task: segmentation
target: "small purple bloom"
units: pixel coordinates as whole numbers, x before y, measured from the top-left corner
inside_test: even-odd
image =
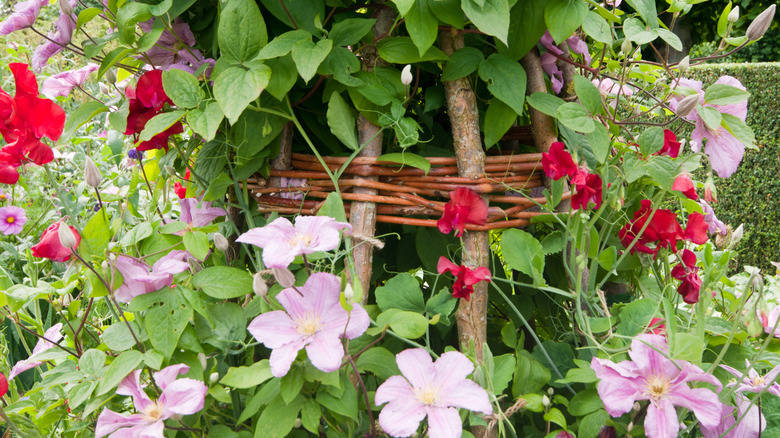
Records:
[[[59,18],[55,23],[55,30],[48,33],[48,40],[36,48],[31,58],[31,65],[34,71],[40,72],[50,58],[63,50],[66,45],[70,43],[74,31],[76,27],[77,19],[76,15],[72,13],[68,14],[62,12]],[[75,0],[65,0],[71,4],[74,8],[76,4]]]
[[[346,228],[351,230],[351,224],[339,222],[332,218],[325,216],[298,216],[295,220],[295,227],[287,218],[279,218],[265,226],[252,229],[241,235],[236,242],[247,243],[263,248],[263,261],[267,268],[287,268],[296,256],[335,249],[340,245],[340,230]]]
[[[396,363],[404,376],[392,376],[376,389],[375,402],[377,406],[388,403],[380,412],[379,423],[384,432],[394,437],[406,437],[416,432],[421,421],[427,416],[430,437],[450,437],[457,438],[461,436],[463,427],[457,408],[461,408],[485,414],[492,414],[493,410],[487,392],[475,382],[466,378],[474,369],[472,362],[462,353],[455,351],[443,353],[434,364],[429,353],[423,348],[405,350],[396,355]]]
[[[726,235],[728,232],[726,225],[715,216],[714,209],[704,200],[702,199],[698,201],[704,212],[704,219],[708,226],[708,232],[711,234],[719,233],[721,235]]]
[[[732,382],[727,384],[727,386],[733,386],[738,385],[736,389],[737,393],[747,392],[760,393],[764,391],[768,392],[776,396],[780,397],[780,385],[776,381],[770,385],[768,383],[774,381],[780,373],[780,366],[775,367],[764,376],[759,375],[750,365],[750,361],[745,359],[747,374],[726,365],[719,365],[737,378],[741,378],[742,382]]]
[[[325,372],[336,371],[341,365],[344,353],[341,337],[353,339],[363,334],[370,324],[370,319],[366,311],[357,303],[352,304],[353,308],[349,313],[341,306],[340,299],[341,284],[339,278],[331,274],[321,272],[312,274],[303,287],[297,289],[289,288],[282,290],[276,298],[285,310],[272,311],[257,316],[249,325],[247,329],[257,340],[272,350],[270,358],[271,373],[278,378],[286,375],[300,350],[305,348],[312,365]]]
[[[0,25],[0,35],[7,35],[11,33],[31,26],[36,20],[39,14],[41,8],[50,2],[47,0],[28,0],[23,2],[17,3],[14,7],[14,12],[4,21]]]
[[[119,302],[128,303],[135,297],[139,295],[155,292],[171,285],[174,275],[189,269],[187,261],[189,254],[186,250],[174,250],[153,264],[151,271],[147,263],[124,254],[118,254],[114,267],[123,276],[123,283],[115,292],[115,297]]]
[[[0,231],[5,235],[18,234],[22,231],[24,223],[27,221],[25,210],[19,207],[13,206],[7,206],[5,207],[0,207]]]
[[[34,368],[44,363],[43,361],[37,361],[35,357],[50,349],[54,348],[55,344],[62,340],[64,336],[60,331],[63,327],[63,323],[58,323],[46,330],[43,336],[46,340],[42,339],[39,339],[33,350],[31,355],[27,359],[17,362],[13,367],[8,377],[9,381],[20,374],[24,371]]]
[[[563,52],[556,44],[548,30],[539,41],[548,50],[540,58],[543,70],[550,76],[553,92],[557,94],[562,90],[563,84],[563,74],[557,65],[557,59],[556,55],[563,55]],[[586,64],[590,64],[591,57],[586,43],[577,36],[574,35],[565,40],[571,52],[583,55]]]
[[[722,405],[716,393],[706,388],[689,388],[688,382],[695,381],[708,382],[721,390],[722,386],[716,378],[690,362],[668,358],[668,345],[665,337],[651,334],[643,334],[634,338],[628,353],[632,360],[618,363],[593,357],[591,365],[600,381],[596,387],[607,411],[612,417],[618,417],[632,410],[635,402],[641,400],[650,401],[644,423],[645,432],[649,438],[672,438],[678,436],[679,424],[675,407],[680,406],[693,412],[704,427],[716,428],[721,420]]]
[[[127,154],[130,159],[139,160],[140,160],[142,156],[141,155],[137,150],[138,149],[130,149]]]
[[[157,401],[152,401],[144,391],[144,387],[140,382],[141,370],[136,370],[123,379],[115,393],[122,395],[132,396],[134,407],[139,413],[125,416],[105,408],[98,418],[95,430],[95,438],[101,438],[107,435],[118,437],[126,437],[164,438],[164,421],[172,417],[194,414],[203,409],[205,397],[208,390],[204,383],[198,380],[187,378],[181,378],[177,379],[178,375],[187,373],[189,369],[188,365],[179,364],[169,366],[153,374],[154,381],[162,392]]]
[[[224,209],[217,207],[211,207],[211,201],[200,201],[195,198],[184,198],[178,200],[181,208],[181,212],[179,220],[192,227],[202,227],[210,224],[215,219],[227,214]]]
[[[41,87],[41,93],[52,100],[57,96],[66,96],[70,94],[73,89],[84,84],[88,76],[100,67],[94,63],[90,63],[79,69],[66,71],[49,77],[44,81]]]

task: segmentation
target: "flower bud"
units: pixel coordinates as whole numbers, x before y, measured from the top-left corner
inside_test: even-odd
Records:
[[[213,384],[214,383],[216,383],[219,379],[219,373],[217,372],[213,372],[215,373],[211,373],[209,377],[209,382]]]
[[[104,77],[108,82],[112,84],[116,83],[117,78],[116,75],[115,71],[112,69],[108,69],[105,73]]]
[[[74,13],[74,8],[72,4],[71,5],[70,0],[59,0],[59,6],[61,10],[62,13],[66,15],[70,15]]]
[[[681,73],[686,73],[688,70],[690,66],[690,58],[689,56],[685,56],[678,64],[678,71]]]
[[[738,20],[740,15],[739,12],[739,6],[737,6],[728,14],[727,19],[729,22],[734,23]]]
[[[268,287],[265,281],[260,273],[256,273],[253,277],[253,290],[256,295],[260,297],[266,296],[268,292]]]
[[[187,262],[189,266],[191,273],[195,274],[203,269],[200,263],[193,257],[188,257]]]
[[[277,282],[279,284],[283,287],[286,288],[293,286],[295,282],[295,278],[292,272],[285,268],[273,268],[272,271]]]
[[[407,64],[403,69],[401,73],[401,82],[405,85],[407,86],[411,84],[413,80],[413,76],[411,72],[411,65]]]
[[[176,171],[174,167],[169,165],[165,165],[164,168],[165,171],[167,175],[175,175],[176,173]]]
[[[633,426],[633,422],[629,422],[629,423],[626,430],[628,431],[626,432],[631,432],[632,429],[633,431],[634,424]]]
[[[690,114],[696,108],[700,101],[700,97],[698,93],[686,97],[680,101],[678,105],[677,104],[676,115],[679,117],[684,117]]]
[[[213,237],[214,244],[216,248],[224,253],[228,251],[229,247],[229,243],[226,237],[222,233],[216,232]]]
[[[549,397],[547,395],[543,395],[542,399],[542,403],[544,407],[549,407],[551,402],[550,401]]]
[[[99,84],[99,89],[102,94],[107,95],[111,94],[111,91],[109,87],[105,83],[101,82]]]
[[[765,34],[772,22],[777,5],[773,4],[760,14],[756,18],[749,26],[746,32],[747,41],[755,41],[761,38]]]
[[[198,353],[197,358],[201,365],[203,370],[205,370],[207,366],[207,359],[205,354],[203,353]]]
[[[630,52],[631,52],[633,48],[632,44],[628,39],[624,39],[623,43],[621,45],[621,50],[627,57]]]
[[[84,174],[86,183],[89,187],[96,188],[99,186],[102,180],[102,177],[97,167],[91,158],[87,157],[85,163]]]
[[[302,427],[302,421],[300,418],[296,418],[293,427],[296,429],[298,429]]]
[[[69,226],[65,223],[61,223],[58,229],[58,235],[60,243],[62,246],[68,249],[73,249],[76,247],[77,243],[75,236]]]
[[[347,302],[351,302],[353,297],[354,297],[354,291],[351,284],[347,283],[345,288],[344,291],[344,295],[345,299]]]
[[[744,229],[743,224],[740,224],[732,233],[729,245],[729,249],[734,248],[739,242],[742,238],[744,233]]]
[[[550,387],[549,387],[547,391],[548,394],[551,398],[554,394],[554,388]]]

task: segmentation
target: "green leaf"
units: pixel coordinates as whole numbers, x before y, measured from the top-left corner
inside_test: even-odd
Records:
[[[535,285],[544,285],[543,272],[545,262],[543,248],[540,242],[527,232],[517,229],[509,229],[504,232],[501,237],[501,252],[507,265],[511,268],[524,273],[533,279]]]
[[[194,285],[213,298],[222,299],[227,299],[239,297],[252,293],[252,276],[244,270],[236,268],[224,266],[213,266],[202,270],[195,274],[193,278]]]
[[[424,55],[419,55],[417,48],[409,37],[391,37],[381,40],[377,45],[378,54],[381,58],[389,63],[400,64],[412,64],[427,61],[446,61],[448,58],[446,54],[433,45]]]
[[[361,354],[356,361],[356,365],[361,372],[370,372],[377,376],[380,380],[386,380],[392,376],[401,374],[396,364],[395,355],[388,350],[382,347],[372,347]]]
[[[592,10],[588,12],[582,25],[583,29],[587,35],[594,39],[595,41],[611,45],[613,40],[610,25],[606,20],[595,11]]]
[[[336,192],[331,192],[327,197],[325,203],[320,208],[317,213],[317,216],[328,216],[333,218],[340,222],[347,222],[345,211],[342,198]]]
[[[682,42],[678,36],[672,32],[666,29],[659,27],[657,30],[659,36],[671,47],[678,51],[683,51],[683,46]]]
[[[463,29],[465,25],[463,13],[461,6],[461,0],[434,0],[428,2],[428,7],[440,21],[456,28],[457,29]]]
[[[97,78],[100,79],[104,75],[106,71],[112,67],[118,62],[122,61],[124,58],[135,51],[131,48],[119,47],[110,52],[103,59],[98,70]]]
[[[604,425],[610,417],[608,413],[605,410],[601,409],[588,415],[581,419],[578,431],[578,438],[597,438]]]
[[[127,45],[131,45],[135,42],[136,34],[136,23],[148,20],[153,17],[148,5],[131,0],[124,4],[116,13],[116,25],[118,32],[118,38],[121,43]],[[99,77],[101,76],[99,72]]]
[[[231,124],[236,122],[241,114],[248,105],[259,97],[264,88],[268,85],[271,75],[271,71],[269,67],[264,65],[260,65],[250,70],[246,70],[241,67],[231,67],[222,72],[214,82],[214,96],[222,111],[229,120]]]
[[[534,108],[552,117],[557,117],[557,113],[560,106],[566,103],[563,99],[545,92],[537,92],[528,97],[528,103]]]
[[[138,367],[143,360],[144,356],[140,351],[133,350],[123,352],[111,362],[103,378],[99,384],[97,394],[99,396],[116,389],[118,385],[127,375]]]
[[[290,403],[300,392],[304,383],[304,371],[302,366],[295,366],[290,369],[286,375],[281,378],[280,393],[285,403]],[[269,367],[269,375],[270,373],[270,365]]]
[[[589,115],[586,109],[580,104],[573,102],[567,102],[560,106],[556,114],[558,121],[568,128],[583,133],[591,133],[596,129],[594,121]]]
[[[282,438],[288,435],[294,426],[299,413],[304,403],[305,399],[301,394],[290,403],[286,404],[280,394],[269,403],[258,419],[255,429],[255,438]]]
[[[151,225],[147,222],[141,222],[124,235],[120,241],[120,245],[124,247],[128,247],[133,245],[152,235],[153,231]]]
[[[154,20],[151,30],[142,34],[142,35],[138,40],[137,47],[137,51],[141,52],[146,51],[152,48],[159,40],[162,34],[165,30],[165,27],[161,19],[158,18]]]
[[[617,328],[617,333],[624,336],[632,337],[644,331],[655,314],[660,304],[654,300],[648,299],[639,299],[628,304],[620,311],[619,318],[619,322]]]
[[[376,20],[364,18],[349,18],[334,24],[327,37],[333,41],[333,47],[344,47],[356,44],[371,30]]]
[[[494,368],[491,377],[491,382],[494,395],[500,395],[507,387],[512,380],[516,365],[515,356],[511,353],[498,356],[494,358]]]
[[[546,5],[546,0],[518,0],[512,8],[510,12],[510,25],[506,47],[502,43],[497,44],[499,53],[504,54],[515,60],[519,60],[533,48],[544,34],[547,28],[544,21],[544,13]]]
[[[384,154],[377,158],[378,162],[382,161],[387,162],[403,164],[423,170],[427,176],[431,166],[430,162],[425,157],[409,152],[404,152],[400,153],[394,153]]]
[[[352,111],[351,107],[347,104],[338,92],[334,91],[331,95],[328,105],[327,114],[327,123],[332,133],[344,144],[351,150],[358,150],[359,144],[356,129],[356,118]]]
[[[429,8],[428,4],[431,0],[417,0],[405,16],[405,20],[406,28],[412,40],[417,47],[420,56],[425,54],[435,41],[438,33],[438,27],[439,21]]]
[[[229,368],[226,374],[220,381],[221,384],[239,389],[253,388],[258,386],[269,380],[273,377],[270,367],[270,363],[268,359],[264,359],[249,366],[233,367]]]
[[[223,3],[225,6],[220,13],[217,33],[220,52],[231,61],[243,62],[251,60],[257,56],[268,40],[265,22],[257,4],[254,0],[233,0]]]
[[[409,339],[416,339],[425,335],[429,322],[425,317],[419,313],[407,311],[398,311],[391,319],[389,323],[391,329],[399,336]]]
[[[414,312],[421,313],[425,311],[425,305],[423,295],[418,282],[411,274],[406,273],[402,273],[393,277],[382,286],[378,287],[375,292],[375,296],[377,304],[382,311],[388,310],[394,308]]]
[[[695,364],[700,364],[702,360],[702,355],[704,346],[700,340],[695,334],[689,333],[677,333],[672,338],[670,344],[670,349],[671,357],[675,359],[688,361]]]
[[[484,57],[481,51],[473,47],[464,47],[454,52],[450,57],[443,70],[441,81],[451,81],[459,79],[469,75],[477,70]]]
[[[79,105],[78,105],[74,111],[68,115],[63,130],[60,141],[65,142],[74,134],[77,129],[86,123],[92,121],[95,116],[103,112],[109,111],[109,108],[100,102],[91,100]]]
[[[581,103],[592,115],[600,114],[603,110],[601,95],[598,88],[588,79],[578,74],[574,76],[575,91]]]
[[[592,153],[598,162],[603,164],[606,160],[610,153],[611,147],[609,135],[605,126],[600,123],[594,123],[595,128],[592,133],[587,134],[588,144]]]
[[[509,106],[499,99],[492,99],[485,114],[484,129],[484,143],[486,148],[489,148],[498,142],[514,124],[518,116],[514,109]]]
[[[730,85],[722,84],[714,84],[709,86],[705,92],[705,103],[716,105],[723,105],[741,103],[748,99],[750,93],[746,91]]]
[[[316,401],[330,411],[358,421],[358,398],[355,386],[350,382],[346,376],[341,377],[341,383],[344,388],[344,391],[341,397],[335,397],[329,393],[322,391],[317,393]]]
[[[8,302],[8,307],[12,312],[16,312],[26,305],[26,304],[39,297],[44,298],[55,290],[51,287],[42,282],[38,287],[34,287],[22,284],[17,284],[3,291]]]
[[[731,133],[748,148],[756,149],[755,141],[755,136],[753,130],[740,119],[738,117],[725,113],[722,116],[725,128]]]
[[[717,34],[722,38],[726,37],[726,34],[730,23],[728,20],[728,16],[732,9],[732,3],[733,2],[729,1],[720,15],[717,24]]]
[[[604,408],[604,405],[600,398],[596,389],[594,388],[589,388],[575,394],[569,402],[568,410],[569,414],[577,417],[581,417]]]
[[[505,44],[507,44],[510,24],[510,12],[508,0],[461,0],[461,6],[464,13],[481,32],[495,37]]]
[[[655,29],[659,27],[658,22],[658,15],[656,7],[655,0],[626,0],[627,3],[635,9],[651,29]]]
[[[555,231],[544,238],[541,242],[544,254],[547,255],[557,253],[561,251],[564,247],[566,243],[566,239],[561,231]]]
[[[101,339],[109,349],[119,352],[127,350],[135,345],[135,341],[130,331],[125,324],[121,323],[122,324],[112,324],[101,334]],[[134,332],[138,333],[138,326],[135,321],[130,321],[129,323]]]
[[[538,391],[549,382],[551,375],[550,371],[543,365],[532,355],[528,351],[522,350],[516,353],[517,364],[514,373],[514,380],[512,388],[512,394],[517,397],[523,394],[533,393]]]
[[[225,172],[223,172],[215,179],[211,180],[202,201],[212,201],[224,198],[224,196],[228,187],[232,186],[234,183],[233,179]],[[206,260],[204,258],[196,257],[202,260]],[[185,247],[187,244],[185,241]]]
[[[558,408],[552,407],[543,415],[544,420],[550,422],[554,423],[560,426],[565,429],[567,428],[566,420],[562,412]]]
[[[599,265],[604,269],[608,271],[612,271],[615,267],[615,263],[617,259],[617,250],[615,246],[610,246],[605,250],[599,253],[598,260]]]
[[[209,244],[208,237],[203,231],[189,231],[184,234],[183,241],[185,247],[196,259],[203,260],[207,257],[209,250]]]
[[[203,91],[200,87],[197,79],[191,73],[174,68],[163,72],[162,77],[163,88],[176,106],[183,108],[194,108],[198,106],[204,95]]]
[[[508,105],[519,115],[523,114],[526,85],[526,73],[519,63],[504,55],[496,54],[492,54],[484,61],[480,63],[479,70],[479,77],[488,84],[488,90],[496,97]]]
[[[664,130],[660,127],[649,127],[640,134],[638,141],[640,148],[641,155],[649,156],[661,150],[664,144]]]
[[[216,101],[210,101],[202,105],[202,109],[198,108],[189,111],[186,116],[187,122],[190,127],[194,132],[202,137],[206,141],[210,141],[214,139],[217,130],[224,117],[223,112],[219,105]]]
[[[413,6],[416,0],[392,0],[395,4],[400,16],[404,17]]]
[[[88,221],[81,234],[82,240],[82,245],[86,243],[86,247],[89,248],[89,252],[93,255],[105,255],[106,249],[111,237],[111,229],[108,220],[107,214],[101,210]],[[79,250],[83,249],[80,245]]]
[[[297,70],[294,62],[290,55],[276,59],[268,59],[267,64],[273,72],[270,80],[265,90],[278,100],[283,100],[286,95],[292,88],[297,80]]]
[[[103,8],[86,8],[79,13],[77,20],[77,24],[76,31],[77,31],[87,23],[103,12]]]
[[[549,0],[544,13],[545,22],[550,33],[556,43],[559,43],[570,37],[573,33],[584,21],[588,11],[588,3],[583,0]]]
[[[304,29],[312,34],[320,34],[322,25],[317,26],[326,15],[325,10],[325,2],[306,0],[286,0],[282,3],[277,0],[261,0],[263,6],[275,16],[279,20],[284,23],[290,28],[299,28]]]
[[[311,34],[303,29],[299,29],[284,33],[274,38],[259,52],[258,57],[260,59],[269,59],[284,56],[291,51],[294,44],[301,40],[311,38]]]
[[[163,132],[181,120],[186,113],[184,110],[174,110],[174,111],[157,114],[147,122],[137,141],[142,142],[147,141],[156,135]]]
[[[640,20],[636,18],[630,18],[625,20],[623,29],[627,39],[641,45],[642,44],[646,44],[654,40],[658,37],[658,32],[651,29],[647,30],[644,23]]]
[[[292,58],[302,79],[307,82],[314,77],[320,64],[324,61],[330,52],[333,44],[332,40],[326,39],[321,40],[315,44],[309,39],[303,39],[294,44],[292,50]]]
[[[159,302],[146,312],[144,319],[144,325],[150,341],[155,350],[159,351],[168,360],[175,350],[182,333],[193,316],[193,310],[184,297],[176,290],[168,294],[162,303]]]
[[[708,128],[713,131],[717,131],[721,124],[722,120],[722,116],[720,112],[716,109],[712,107],[706,107],[698,106],[698,113]]]
[[[322,416],[321,407],[314,399],[307,399],[302,407],[300,416],[303,427],[313,434],[318,435],[319,431],[320,420]]]

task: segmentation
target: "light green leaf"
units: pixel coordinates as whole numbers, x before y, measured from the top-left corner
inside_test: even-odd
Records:
[[[274,38],[266,45],[262,49],[256,58],[263,59],[268,59],[280,57],[286,55],[291,51],[294,44],[301,40],[311,38],[311,34],[303,29],[300,29],[284,33]]]
[[[174,111],[157,114],[147,122],[137,141],[142,142],[147,141],[156,135],[163,132],[171,127],[182,119],[186,113],[184,110],[174,110]]]
[[[528,97],[528,103],[534,108],[552,117],[557,117],[557,112],[560,106],[566,103],[563,99],[545,92],[537,92]]]
[[[518,116],[514,109],[509,106],[499,99],[492,99],[485,114],[484,129],[484,143],[486,148],[489,148],[498,142],[514,124]]]
[[[401,273],[387,281],[384,285],[377,288],[375,292],[375,296],[377,304],[382,311],[393,309],[398,309],[421,313],[425,311],[425,305],[423,295],[418,282],[411,274],[405,273]]]
[[[659,27],[658,22],[658,15],[655,0],[626,0],[626,2],[634,8],[644,20],[651,29],[655,29]]]
[[[359,146],[356,130],[356,119],[350,107],[344,100],[338,92],[334,90],[328,103],[327,116],[327,123],[332,133],[351,150],[356,150]]]
[[[292,50],[292,58],[300,75],[305,83],[314,77],[320,64],[326,59],[331,50],[333,42],[328,39],[321,40],[315,44],[309,39],[303,39],[294,44]]]
[[[261,65],[249,70],[239,67],[231,67],[222,72],[215,81],[213,91],[218,104],[231,124],[236,122],[238,118],[247,106],[258,98],[263,90],[268,85],[271,75],[271,71],[269,66]]]
[[[588,3],[583,0],[550,0],[547,4],[544,15],[545,21],[550,34],[557,44],[570,37],[572,34],[584,21],[588,11]]]
[[[395,4],[401,17],[405,16],[408,12],[413,6],[416,0],[392,0]]]
[[[341,47],[350,46],[358,43],[372,28],[376,20],[364,18],[348,18],[333,25],[329,33],[328,38],[333,41],[333,47]]]
[[[110,391],[115,390],[118,385],[127,375],[138,367],[143,360],[144,356],[140,351],[133,350],[123,352],[111,362],[103,378],[100,382],[98,387],[97,396],[102,395]]]
[[[534,283],[540,285],[544,285],[544,280],[542,275],[545,262],[543,248],[540,242],[527,232],[517,229],[509,229],[502,234],[501,239],[501,251],[508,266],[525,274],[534,279]]]
[[[601,96],[599,89],[588,79],[578,74],[574,75],[574,82],[576,94],[582,104],[590,113],[595,115],[603,112],[603,108]]]
[[[720,112],[716,109],[712,107],[705,107],[699,106],[697,109],[699,115],[702,119],[707,127],[713,131],[717,131],[721,124],[722,120],[722,116]]]
[[[77,129],[86,123],[91,121],[98,114],[104,112],[109,111],[109,108],[100,102],[91,100],[77,106],[73,112],[69,114],[66,120],[60,140],[62,142],[66,142],[73,134]]]
[[[427,51],[434,43],[438,34],[438,26],[439,22],[437,18],[428,7],[429,0],[417,0],[405,16],[405,22],[407,30],[412,40],[417,47],[420,56],[424,55]]]
[[[475,0],[461,0],[461,6],[464,13],[481,32],[495,37],[507,45],[510,21],[510,12],[508,0],[480,0],[482,4]]]
[[[249,366],[233,367],[229,368],[226,374],[220,381],[221,384],[235,388],[241,389],[254,388],[271,379],[273,376],[271,372],[269,360],[264,359]]]
[[[512,23],[509,29],[508,36],[507,45],[497,44],[499,53],[507,55],[514,60],[518,60],[528,53],[536,45],[547,29],[544,19],[544,13],[547,2],[546,0],[518,0],[511,9],[510,14],[510,23]]]
[[[504,55],[497,54],[493,54],[479,65],[479,77],[488,84],[488,90],[497,98],[501,100],[508,105],[519,115],[523,113],[526,85],[526,73],[519,63]]]
[[[638,141],[642,155],[649,156],[661,150],[664,144],[664,130],[660,127],[649,127],[640,134]]]
[[[609,135],[605,126],[600,123],[594,123],[595,130],[587,135],[587,137],[591,152],[592,152],[598,163],[604,163],[609,155],[610,153],[611,147]]]
[[[118,33],[118,38],[121,43],[128,46],[134,44],[136,37],[136,24],[142,21],[148,20],[153,17],[148,5],[131,0],[126,3],[117,11],[115,20]]]
[[[192,130],[206,141],[210,141],[214,139],[217,130],[224,117],[222,110],[216,101],[208,101],[201,108],[197,108],[188,112],[186,118],[188,124]]]
[[[608,22],[595,11],[592,10],[588,12],[582,25],[583,29],[587,35],[594,39],[595,41],[611,45],[613,40],[612,37],[611,28]]]
[[[589,115],[586,109],[580,104],[573,102],[567,102],[560,106],[557,111],[556,116],[559,122],[570,129],[584,133],[589,133],[594,131],[595,127],[594,121]]]
[[[204,95],[203,91],[200,87],[197,79],[191,73],[174,68],[163,72],[162,77],[163,88],[168,96],[169,96],[176,106],[183,108],[194,108],[199,104]]]
[[[409,152],[403,152],[401,153],[396,153],[384,154],[377,158],[378,162],[384,161],[406,165],[420,169],[424,171],[427,176],[431,166],[430,162],[425,157]]]
[[[254,0],[231,0],[224,3],[225,6],[220,13],[217,33],[220,50],[230,61],[243,62],[251,60],[257,56],[268,40],[265,22],[257,4]]]
[[[450,57],[444,68],[441,79],[443,81],[451,81],[459,79],[469,75],[477,70],[481,62],[485,59],[481,51],[473,47],[464,47],[454,52]]]
[[[730,85],[724,84],[714,84],[709,86],[705,92],[705,97],[704,102],[708,104],[719,105],[724,105],[741,103],[748,99],[750,93],[746,91]]]
[[[193,310],[184,297],[180,294],[177,289],[166,296],[165,300],[161,302],[159,301],[151,308],[146,313],[144,320],[144,325],[150,341],[155,350],[159,351],[168,360],[175,350],[182,333],[193,316]]]
[[[381,40],[377,45],[378,54],[381,58],[389,63],[400,64],[413,64],[426,61],[446,61],[448,58],[446,54],[433,45],[423,56],[419,55],[417,48],[409,37],[391,37]]]
[[[208,237],[203,231],[189,231],[184,234],[183,238],[183,242],[186,249],[188,251],[197,259],[204,261],[209,251],[209,244]]]
[[[395,355],[383,347],[372,347],[361,354],[357,359],[356,364],[361,372],[371,372],[383,381],[394,375],[399,375],[400,373],[395,360]]]

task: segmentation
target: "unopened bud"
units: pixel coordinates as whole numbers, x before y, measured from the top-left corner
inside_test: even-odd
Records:
[[[347,284],[344,291],[344,295],[345,299],[347,302],[351,302],[353,297],[354,297],[354,291],[351,284],[347,282]]]
[[[260,273],[256,273],[253,277],[253,290],[256,295],[260,297],[266,296],[268,292],[268,288],[267,284]]]
[[[628,39],[624,39],[623,43],[621,45],[621,50],[626,56],[631,52],[633,48],[632,44]]]
[[[72,231],[70,226],[61,221],[58,231],[58,235],[60,242],[62,246],[69,249],[73,249],[77,244],[75,236]]]
[[[690,114],[696,108],[700,101],[700,97],[698,93],[686,97],[680,101],[678,105],[677,104],[676,115],[679,117],[684,117]]]
[[[549,387],[547,391],[548,394],[551,398],[554,394],[554,388],[550,387]]]
[[[102,177],[97,167],[91,158],[87,157],[85,163],[84,174],[86,183],[89,187],[96,188],[99,186],[102,180]]]
[[[213,237],[214,244],[216,248],[224,253],[228,251],[229,247],[229,243],[226,237],[222,233],[216,232]]]
[[[729,22],[734,23],[738,20],[740,15],[739,12],[739,6],[737,6],[728,14],[727,19]]]
[[[59,0],[59,6],[61,10],[62,13],[66,15],[70,15],[74,13],[74,8],[72,4],[71,5],[70,0]]]
[[[297,429],[301,428],[302,426],[302,421],[300,418],[296,418],[294,424],[294,428]]]
[[[542,399],[542,403],[544,407],[549,407],[551,402],[550,401],[549,397],[547,395],[543,395]]]
[[[295,278],[292,272],[285,268],[273,268],[272,271],[277,282],[279,284],[283,287],[286,288],[293,286],[295,282]]]
[[[213,372],[215,373],[210,374],[209,378],[209,382],[213,384],[214,383],[216,383],[219,379],[219,373],[217,372]]]
[[[109,83],[114,84],[115,84],[117,79],[115,71],[112,69],[108,69],[105,73],[104,77]]]
[[[407,86],[411,84],[413,80],[413,76],[411,72],[411,65],[407,64],[403,69],[401,73],[401,82],[405,85]]]
[[[641,408],[641,405],[637,402],[635,402],[632,407],[632,410],[635,412],[639,412]]]
[[[111,90],[110,90],[109,86],[102,82],[100,82],[99,85],[99,89],[102,94],[107,95],[111,94]]]
[[[201,365],[203,370],[205,370],[207,366],[207,359],[205,354],[203,353],[198,353],[197,358]]]
[[[681,73],[686,73],[688,70],[690,66],[690,58],[689,56],[685,56],[678,64],[678,71]]]
[[[765,34],[772,22],[777,5],[773,4],[760,14],[756,18],[749,26],[746,32],[747,41],[755,41],[761,38]]]
[[[740,224],[732,233],[732,235],[730,241],[729,248],[732,248],[736,246],[742,238],[744,233],[744,229],[743,224]]]
[[[192,274],[196,274],[198,272],[202,270],[202,267],[198,261],[193,257],[188,257],[187,262],[192,273]]]
[[[164,168],[165,171],[167,175],[175,175],[176,173],[176,171],[174,167],[169,165],[165,165]]]
[[[633,428],[634,427],[633,422],[629,422],[628,426],[627,427],[627,432],[631,432],[631,431]]]

